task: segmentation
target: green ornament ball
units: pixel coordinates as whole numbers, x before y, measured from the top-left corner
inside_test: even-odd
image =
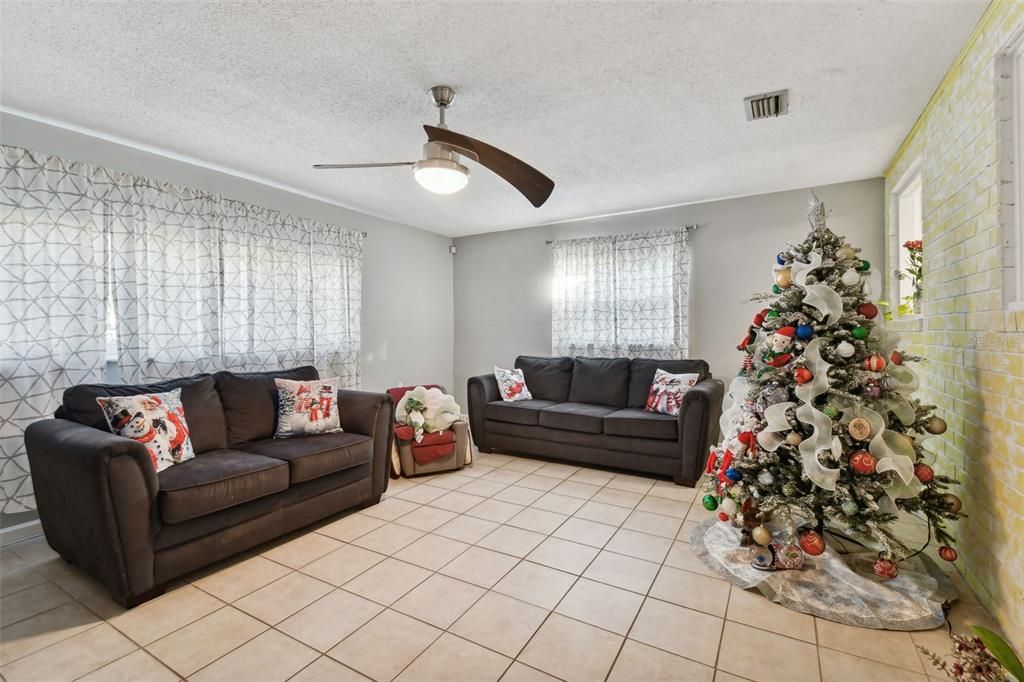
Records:
[[[826,405],[822,410],[823,413],[831,419],[835,419],[839,417],[840,413],[838,409],[831,405]]]
[[[708,494],[703,497],[702,502],[705,509],[709,511],[713,511],[717,509],[719,505],[718,499],[715,495]]]
[[[851,332],[852,335],[855,339],[862,340],[867,338],[869,334],[868,330],[864,327],[860,326],[856,326]]]
[[[776,284],[772,286],[772,292],[777,295],[782,293],[782,290],[780,286]]]
[[[766,314],[766,318],[770,319],[774,318],[778,318],[781,314],[777,311],[775,310],[771,310]]]
[[[870,262],[866,260],[861,259],[859,263],[856,267],[857,270],[861,272],[865,272],[869,270],[871,266]]]

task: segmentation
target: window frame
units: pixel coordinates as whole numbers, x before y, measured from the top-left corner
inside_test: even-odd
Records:
[[[1011,311],[1024,311],[1024,128],[1024,43],[1024,27],[1020,27],[999,53],[996,60],[998,137],[1000,226],[1003,251],[1003,284],[1005,308]]]
[[[922,311],[900,315],[899,308],[903,300],[902,281],[898,274],[903,268],[903,243],[911,239],[923,239],[924,214],[922,159],[918,156],[906,169],[894,185],[890,195],[890,223],[892,227],[889,240],[891,275],[888,294],[891,316],[895,319],[907,319],[921,316]],[[916,228],[911,236],[906,233],[901,210],[904,196],[912,189],[916,189],[919,196],[919,203]]]

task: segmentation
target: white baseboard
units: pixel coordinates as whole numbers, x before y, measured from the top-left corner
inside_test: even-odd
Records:
[[[1,529],[0,530],[0,547],[4,546],[43,534],[40,521],[37,519]]]

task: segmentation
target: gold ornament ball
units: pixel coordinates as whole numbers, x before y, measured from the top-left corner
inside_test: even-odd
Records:
[[[838,259],[843,260],[851,260],[856,258],[856,251],[852,246],[848,245],[844,245],[838,249],[836,254]]]
[[[796,446],[802,442],[802,438],[798,432],[792,431],[786,436],[786,442],[791,445]]]
[[[861,417],[856,417],[849,422],[847,429],[852,438],[859,441],[867,440],[871,434],[871,425],[867,420]]]
[[[790,287],[792,283],[792,276],[791,269],[786,268],[780,270],[776,273],[775,282],[780,288],[785,289]]]
[[[772,540],[772,534],[765,526],[761,525],[754,528],[752,532],[752,537],[756,543],[762,546],[766,546],[770,544]]]
[[[933,416],[928,419],[925,425],[925,430],[929,433],[935,435],[943,434],[947,429],[947,424],[941,417]]]
[[[959,513],[962,508],[962,500],[954,494],[947,494],[942,497],[948,509],[951,513]]]

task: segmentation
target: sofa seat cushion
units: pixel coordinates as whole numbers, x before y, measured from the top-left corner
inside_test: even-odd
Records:
[[[372,460],[372,439],[366,435],[351,433],[330,433],[284,439],[269,439],[239,444],[238,449],[287,462],[290,470],[290,482],[295,483],[307,481],[368,462]]]
[[[487,404],[485,412],[486,419],[511,423],[537,426],[540,410],[559,404],[554,401],[534,399],[513,402],[495,401]]]
[[[217,532],[244,524],[259,517],[271,514],[283,514],[288,506],[354,483],[365,483],[367,494],[372,484],[372,465],[368,463],[307,482],[290,486],[284,491],[184,522],[172,524],[162,524],[159,532],[154,539],[154,548],[157,552],[193,541]],[[341,512],[345,507],[340,507],[335,510]]]
[[[165,523],[177,523],[215,512],[285,490],[289,486],[288,466],[286,462],[257,454],[227,449],[222,449],[205,453],[158,473],[159,487],[158,503],[161,520]]]
[[[614,435],[635,438],[648,438],[664,440],[678,440],[678,418],[676,417],[635,408],[627,408],[610,413],[604,419],[604,433]]]
[[[599,434],[603,432],[603,418],[617,410],[613,408],[591,404],[567,402],[554,405],[541,410],[539,414],[539,425],[545,427],[586,433]]]

